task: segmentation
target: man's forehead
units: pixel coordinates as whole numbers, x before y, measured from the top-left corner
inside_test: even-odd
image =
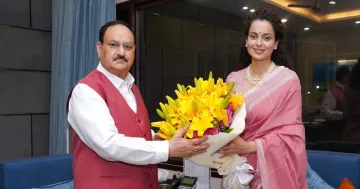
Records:
[[[105,33],[104,37],[110,40],[112,39],[117,40],[115,39],[132,40],[133,42],[134,38],[133,34],[130,29],[123,25],[117,24],[119,25],[110,26]]]

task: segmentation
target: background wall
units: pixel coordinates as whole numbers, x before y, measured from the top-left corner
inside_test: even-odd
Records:
[[[0,161],[48,154],[49,111],[50,101],[51,49],[51,0],[0,0],[0,7],[0,57]],[[206,76],[212,70],[215,76],[225,78],[230,72],[238,68],[238,56],[239,48],[244,42],[241,37],[241,31],[243,18],[205,7],[183,1],[172,1],[172,2],[148,8],[143,14],[142,21],[144,29],[140,47],[144,49],[140,58],[141,67],[140,74],[140,86],[152,120],[158,119],[155,110],[166,95],[173,95],[177,83],[193,84],[193,77]],[[307,91],[312,90],[312,66],[314,62],[333,61],[344,58],[351,58],[360,56],[358,45],[360,41],[359,28],[354,30],[344,30],[340,29],[321,32],[301,32],[297,34],[287,33],[286,44],[287,49],[296,64],[296,70],[302,83],[304,105],[309,101]]]
[[[313,66],[315,63],[319,63],[336,62],[340,59],[349,59],[356,58],[360,56],[360,48],[358,47],[360,43],[360,38],[358,34],[360,33],[360,28],[357,28],[349,30],[338,29],[329,31],[309,32],[305,32],[298,35],[298,39],[296,44],[297,48],[297,62],[298,62],[296,70],[298,74],[302,84],[303,90],[303,100],[307,105],[309,111],[311,111],[318,108],[319,104],[316,103],[312,100],[317,91],[316,86],[312,82],[314,74],[313,71]],[[323,70],[321,71],[325,72],[328,70]],[[308,91],[311,94],[307,94]]]
[[[51,69],[51,31],[52,27],[51,0],[0,0],[0,58],[1,56],[0,66],[0,161],[46,155],[48,154],[48,145],[50,97]]]
[[[142,38],[144,49],[140,52],[145,52],[140,61],[140,65],[143,65],[140,86],[152,121],[159,119],[155,111],[159,106],[159,101],[164,101],[166,95],[175,96],[174,91],[178,82],[186,85],[193,84],[193,77],[207,77],[211,70],[216,78],[220,77],[225,80],[228,74],[239,69],[238,56],[241,45],[246,45],[241,33],[243,18],[224,12],[183,1],[172,1],[170,2],[148,8],[143,14],[145,33]],[[291,57],[295,57],[296,52],[294,47],[296,35],[289,33],[286,36],[286,45]]]
[[[143,95],[152,120],[158,119],[155,111],[160,101],[165,99],[165,95],[174,96],[174,91],[177,83],[188,84],[193,84],[193,77],[206,76],[206,78],[211,70],[215,77],[220,77],[225,78],[230,70],[235,70],[237,65],[237,57],[240,44],[244,43],[241,39],[239,29],[243,19],[224,13],[181,1],[174,1],[158,6],[152,7],[144,12],[145,26],[145,34],[144,39],[145,52],[144,59],[140,63],[143,67]]]

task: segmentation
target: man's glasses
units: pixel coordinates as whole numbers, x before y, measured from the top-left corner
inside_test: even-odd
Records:
[[[109,46],[110,50],[115,51],[117,51],[120,47],[122,45],[125,51],[130,51],[134,49],[135,45],[134,43],[125,43],[121,44],[114,42],[103,42]]]

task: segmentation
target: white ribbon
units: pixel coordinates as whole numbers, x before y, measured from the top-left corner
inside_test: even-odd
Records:
[[[253,178],[254,177],[253,174],[254,170],[252,166],[251,165],[246,163],[236,165],[232,170],[231,173],[223,177],[223,187],[226,189],[244,189],[249,188],[249,184]]]

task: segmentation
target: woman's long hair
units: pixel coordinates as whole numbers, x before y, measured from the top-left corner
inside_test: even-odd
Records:
[[[288,67],[289,69],[293,69],[290,59],[289,55],[286,53],[282,46],[282,41],[284,37],[284,28],[282,23],[275,9],[258,9],[260,10],[256,11],[246,19],[245,20],[243,24],[244,34],[243,32],[243,37],[247,40],[249,32],[250,27],[253,21],[258,20],[265,20],[271,23],[272,26],[274,30],[275,36],[275,40],[278,41],[278,46],[276,50],[274,50],[271,56],[271,60],[277,65]],[[245,68],[251,64],[252,59],[245,45],[242,45],[240,49],[239,59],[241,66],[241,68]]]

